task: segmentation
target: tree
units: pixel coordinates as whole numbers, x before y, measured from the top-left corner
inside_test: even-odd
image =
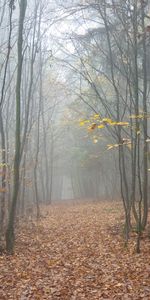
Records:
[[[1,170],[2,174],[1,197],[1,203],[0,222],[0,239],[1,239],[4,233],[4,229],[5,211],[5,203],[6,183],[6,162],[7,164],[6,158],[6,154],[5,135],[3,117],[3,106],[5,98],[5,90],[7,74],[9,61],[11,49],[11,45],[12,25],[12,17],[14,6],[14,1],[11,1],[9,5],[9,28],[8,41],[6,59],[4,65],[3,78],[1,90],[0,103],[0,132],[1,136],[2,154],[2,166]],[[2,24],[4,14],[5,12],[5,4],[4,4],[2,13],[1,18],[1,22]]]
[[[81,82],[79,84],[79,96],[81,100],[99,115],[100,120],[95,121],[93,128],[97,128],[100,122],[110,133],[115,143],[111,149],[116,147],[118,150],[118,162],[120,174],[120,184],[125,213],[125,231],[126,241],[128,240],[131,227],[131,209],[135,218],[138,233],[137,246],[137,252],[139,252],[139,237],[141,232],[145,227],[147,223],[148,207],[148,154],[148,148],[147,139],[148,135],[147,114],[147,107],[148,93],[147,88],[148,82],[147,69],[148,59],[147,50],[149,46],[146,19],[146,11],[148,3],[139,1],[103,1],[90,1],[86,4],[77,3],[74,7],[76,7],[75,14],[81,10],[84,11],[84,22],[88,29],[86,33],[82,35],[75,35],[71,39],[75,49],[72,60],[64,60],[67,66],[82,78],[82,85],[84,88],[88,86],[90,91],[93,91],[95,95],[95,101],[81,92]],[[89,22],[94,16],[98,27],[91,29],[89,27]],[[126,147],[130,144],[130,150]],[[80,62],[80,67],[77,63]],[[110,89],[110,94],[107,93]],[[101,80],[102,76],[104,80]]]
[[[11,254],[13,253],[14,245],[14,226],[16,210],[18,196],[19,188],[19,179],[20,155],[20,134],[21,130],[20,125],[20,114],[21,92],[21,83],[22,73],[23,55],[22,51],[23,45],[23,28],[26,10],[27,4],[27,0],[21,0],[19,9],[20,11],[19,19],[18,38],[18,63],[17,72],[16,93],[16,133],[15,148],[14,169],[14,176],[13,193],[11,206],[8,225],[6,233],[6,250]]]

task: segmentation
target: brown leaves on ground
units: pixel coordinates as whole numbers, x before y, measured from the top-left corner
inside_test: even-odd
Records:
[[[16,251],[14,256],[0,256],[0,300],[10,300],[8,299],[21,300],[41,300],[48,299],[77,300],[84,299],[88,300],[101,299],[114,299],[121,300],[136,299],[150,299],[150,240],[146,235],[142,241],[142,251],[140,255],[135,254],[135,244],[136,234],[133,235],[129,244],[128,248],[124,248],[123,231],[123,215],[121,204],[117,203],[96,202],[90,203],[76,203],[55,205],[45,208],[45,216],[39,222],[31,221],[20,226],[17,234],[16,247]]]

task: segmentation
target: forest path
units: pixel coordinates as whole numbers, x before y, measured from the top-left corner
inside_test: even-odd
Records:
[[[123,211],[120,203],[100,202],[93,202],[75,203],[66,204],[65,203],[54,205],[44,208],[44,217],[38,222],[31,220],[27,223],[21,224],[17,234],[16,247],[16,251],[14,256],[0,256],[0,300],[38,300],[51,299],[72,300],[116,299],[120,300],[135,299],[142,299],[146,300],[150,299],[150,261],[149,256],[150,240],[147,238],[142,241],[142,253],[139,255],[135,254],[134,233],[128,248],[124,248],[123,233]]]

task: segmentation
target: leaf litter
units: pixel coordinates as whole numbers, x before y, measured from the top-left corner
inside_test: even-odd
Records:
[[[50,299],[55,300],[59,299],[66,300],[82,300],[107,299],[126,300],[130,299],[137,300],[142,299],[146,300],[150,299],[150,239],[147,233],[144,236],[141,243],[141,253],[137,255],[135,251],[136,233],[132,233],[128,246],[124,248],[123,229],[123,210],[120,202],[101,202],[75,202],[56,204],[42,208],[43,216],[38,222],[34,219],[27,222],[21,221],[18,229],[16,233],[16,246],[14,256],[8,256],[4,255],[0,257],[0,300],[46,300]]]

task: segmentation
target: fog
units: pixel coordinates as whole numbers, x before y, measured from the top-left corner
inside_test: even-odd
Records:
[[[41,0],[15,1],[1,0],[0,5],[0,102],[1,182],[1,226],[8,224],[9,230],[14,223],[14,215],[23,216],[34,210],[39,216],[42,206],[66,200],[77,200],[108,201],[123,200],[126,216],[137,199],[140,211],[142,200],[145,209],[143,214],[147,216],[149,179],[148,181],[149,161],[149,69],[150,64],[149,53],[149,3],[144,4],[140,13],[140,3],[134,5],[133,1],[63,1],[45,1]]]

